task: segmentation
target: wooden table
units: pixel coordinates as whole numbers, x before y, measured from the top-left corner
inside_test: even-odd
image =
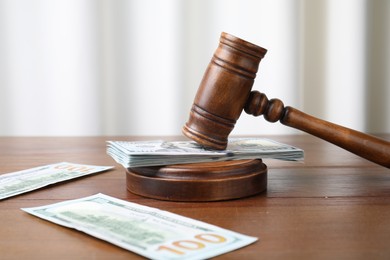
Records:
[[[248,235],[259,237],[259,241],[242,249],[220,256],[216,259],[390,259],[390,170],[376,165],[317,138],[306,135],[270,136],[269,138],[305,149],[305,163],[299,163],[264,160],[268,167],[268,190],[260,195],[237,200],[205,203],[192,203],[160,201],[141,197],[130,193],[126,189],[125,170],[105,154],[105,140],[143,140],[151,138],[131,137],[0,137],[0,174],[63,161],[86,164],[105,165],[116,165],[114,170],[66,182],[0,201],[0,259],[143,259],[142,257],[80,232],[50,223],[23,212],[19,208],[38,206],[88,196],[99,192],[122,199],[145,205],[162,209]],[[390,135],[381,135],[386,139],[390,139]],[[166,139],[183,139],[171,137]]]

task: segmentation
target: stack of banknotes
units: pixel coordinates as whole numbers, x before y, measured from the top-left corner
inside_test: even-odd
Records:
[[[227,149],[223,151],[207,149],[192,141],[172,141],[172,142],[157,140],[159,141],[136,141],[132,142],[120,141],[107,141],[107,154],[111,156],[116,162],[126,168],[165,165],[194,163],[207,162],[248,159],[259,159],[268,158],[292,161],[296,161],[303,160],[304,153],[301,149],[285,144],[268,139],[260,138],[231,138],[228,143]]]

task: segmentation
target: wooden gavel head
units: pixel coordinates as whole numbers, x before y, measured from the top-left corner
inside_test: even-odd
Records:
[[[221,150],[226,148],[228,137],[241,113],[249,97],[260,62],[268,50],[226,33],[221,33],[219,45],[212,58],[209,64],[202,80],[191,109],[189,118],[183,129],[183,134],[206,147]]]

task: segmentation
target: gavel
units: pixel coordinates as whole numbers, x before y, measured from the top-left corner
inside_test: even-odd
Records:
[[[278,99],[268,99],[266,95],[257,91],[251,91],[258,69],[260,62],[268,50],[229,34],[223,32],[220,37],[219,45],[208,66],[201,82],[193,103],[188,120],[183,127],[183,134],[203,146],[211,149],[224,150],[227,146],[228,138],[243,110],[247,113],[256,116],[263,115],[266,120],[270,122],[280,121],[284,125],[298,129],[332,143],[374,163],[390,168],[390,142],[383,139],[316,118],[289,106],[285,107],[282,101]]]

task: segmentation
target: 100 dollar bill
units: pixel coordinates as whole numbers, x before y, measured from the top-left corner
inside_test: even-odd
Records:
[[[10,173],[0,175],[0,200],[6,198],[30,191],[52,184],[99,172],[114,168],[111,166],[101,166],[77,164],[64,162],[48,165],[47,165]]]
[[[231,251],[255,242],[257,238],[244,235],[202,222],[165,211],[121,200],[102,194],[97,194],[92,196],[39,207],[21,209],[31,214],[54,223],[81,231],[93,236],[151,259],[205,259]]]

